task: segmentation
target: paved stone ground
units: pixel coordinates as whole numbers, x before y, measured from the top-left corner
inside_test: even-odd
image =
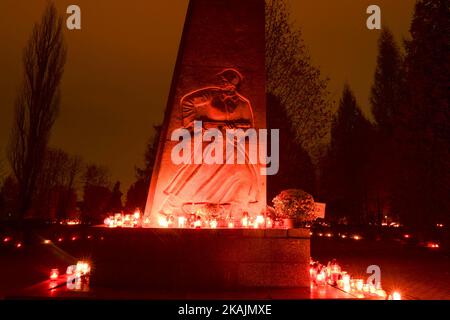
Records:
[[[361,278],[367,278],[366,270],[369,265],[378,265],[381,269],[381,280],[383,288],[388,291],[397,290],[401,292],[404,299],[445,300],[450,300],[450,257],[443,252],[438,250],[408,246],[399,242],[366,241],[364,240],[313,238],[311,242],[311,253],[313,258],[325,263],[334,258],[338,259],[341,266],[353,276]]]
[[[313,238],[311,242],[311,250],[313,258],[325,263],[332,258],[337,258],[345,270],[349,271],[353,276],[364,278],[367,266],[375,264],[381,267],[383,287],[388,290],[395,289],[400,291],[405,299],[450,299],[450,258],[442,252],[424,248],[409,247],[400,243],[390,243],[360,240],[317,239]],[[16,250],[0,251],[0,299],[47,279],[51,268],[57,267],[64,271],[67,265],[75,263],[77,259],[68,255],[57,247],[46,246],[31,250],[24,248]],[[206,297],[218,299],[298,299],[321,298],[346,298],[334,289],[321,294],[318,290],[310,292],[308,288],[292,290],[272,290],[268,289],[256,291],[211,293],[199,293],[179,292],[177,294],[157,292],[137,293],[112,291],[104,288],[96,288],[92,294],[97,297],[121,298],[127,296],[134,299],[143,298],[160,298],[201,299]]]
[[[28,288],[16,292],[12,292],[5,297],[7,299],[81,299],[132,300],[136,299],[141,300],[294,300],[317,299],[354,299],[353,296],[334,288],[330,286],[321,287],[288,289],[273,289],[269,288],[253,289],[238,291],[223,291],[219,292],[211,291],[181,291],[121,290],[95,287],[88,290],[83,288],[81,292],[73,291],[67,289],[65,283],[65,277],[60,277],[59,286],[52,290],[51,280],[44,281]]]

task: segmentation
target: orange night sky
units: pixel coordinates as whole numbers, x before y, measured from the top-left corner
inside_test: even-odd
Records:
[[[134,179],[134,165],[141,165],[146,142],[152,134],[152,125],[161,122],[166,102],[187,6],[187,0],[150,1],[146,0],[115,1],[109,0],[56,0],[57,8],[64,17],[67,6],[77,3],[82,9],[82,31],[65,31],[68,48],[68,56],[62,87],[62,102],[60,115],[55,125],[51,140],[51,146],[60,147],[69,153],[81,155],[86,161],[108,166],[111,171],[113,180],[121,180],[124,194]],[[305,41],[310,51],[313,61],[330,80],[330,89],[336,101],[346,80],[353,89],[365,113],[369,114],[369,93],[375,67],[376,47],[379,31],[369,31],[365,26],[367,5],[378,4],[382,10],[382,24],[393,31],[398,41],[407,36],[415,0],[340,0],[290,0],[293,19],[302,28]],[[14,98],[21,79],[21,61],[22,51],[31,32],[34,22],[38,21],[47,0],[1,0],[0,5],[0,128],[0,159],[4,159],[12,119]]]

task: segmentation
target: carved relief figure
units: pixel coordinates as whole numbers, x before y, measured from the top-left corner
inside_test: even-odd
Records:
[[[227,159],[227,153],[223,153],[223,163],[219,164],[192,163],[183,165],[174,176],[167,186],[164,191],[167,197],[161,208],[160,213],[169,214],[186,213],[186,206],[193,205],[217,205],[229,212],[249,211],[249,206],[257,202],[259,194],[259,173],[257,167],[248,161],[248,153],[245,145],[224,140],[219,143],[232,143],[234,148],[240,149],[231,156],[235,158],[240,151],[245,154],[246,160],[244,164],[237,164],[236,159]],[[221,81],[220,85],[203,88],[192,92],[184,96],[180,102],[182,114],[183,127],[193,132],[194,121],[202,121],[203,129],[218,128],[225,136],[225,129],[248,129],[254,127],[254,122],[252,108],[250,101],[240,94],[239,90],[243,77],[237,70],[227,69],[218,74]],[[203,142],[203,150],[210,151],[216,141]],[[192,154],[203,151],[192,148]],[[225,144],[221,150],[226,150]]]

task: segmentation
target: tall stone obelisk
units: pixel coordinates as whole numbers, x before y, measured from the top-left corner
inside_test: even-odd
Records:
[[[195,121],[202,121],[204,130],[212,127],[224,132],[226,128],[259,129],[266,128],[265,73],[265,0],[190,0],[164,120],[160,143],[152,178],[145,210],[145,217],[149,218],[151,226],[158,227],[158,220],[161,215],[177,214],[185,210],[192,210],[192,206],[210,204],[222,207],[234,214],[245,212],[254,214],[264,209],[266,202],[266,177],[260,174],[259,165],[201,164],[174,164],[171,154],[178,141],[170,140],[175,129],[184,128],[193,131]],[[208,148],[207,144],[203,143],[204,148]]]

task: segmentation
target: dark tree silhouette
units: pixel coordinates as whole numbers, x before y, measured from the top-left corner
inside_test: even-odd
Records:
[[[1,158],[0,160],[0,185],[1,185],[6,176],[6,171],[5,167],[4,162]]]
[[[51,218],[61,220],[66,218],[74,213],[76,205],[76,185],[80,177],[82,166],[81,158],[76,156],[71,156],[62,150],[58,149],[48,148],[45,154],[43,166],[39,176],[37,187],[36,195],[32,206],[33,216],[45,219]]]
[[[23,58],[24,70],[24,79],[15,103],[15,112],[8,153],[9,162],[19,185],[19,213],[22,219],[29,210],[34,197],[39,174],[42,168],[44,156],[52,128],[58,113],[60,101],[60,84],[66,57],[66,50],[63,39],[62,25],[62,18],[58,17],[55,5],[51,2],[45,10],[40,23],[36,24],[25,49]]]
[[[155,125],[153,126],[155,134],[148,142],[144,156],[144,168],[135,167],[136,175],[137,180],[144,180],[149,186],[151,178],[153,169],[155,162],[158,149],[159,143],[162,127],[161,125]]]
[[[382,222],[383,216],[388,215],[392,218],[397,219],[396,215],[392,212],[392,199],[395,188],[397,178],[399,163],[397,148],[400,147],[395,144],[400,118],[400,107],[404,100],[404,81],[403,58],[399,48],[391,32],[385,28],[381,33],[378,43],[378,51],[377,64],[374,79],[374,83],[372,87],[370,100],[376,124],[376,130],[370,157],[370,179],[369,186],[373,197],[372,201],[376,215],[375,222],[380,226]]]
[[[267,193],[269,201],[282,191],[288,189],[302,189],[311,194],[315,194],[315,186],[316,182],[315,175],[315,170],[310,157],[300,144],[294,139],[294,135],[292,127],[286,124],[289,120],[285,109],[277,98],[269,94],[267,95],[267,107],[279,111],[268,118],[267,128],[280,129],[280,138],[279,142],[280,146],[279,170],[277,175],[267,176],[267,184],[268,188]]]
[[[153,137],[149,140],[147,144],[146,149],[144,156],[144,168],[135,167],[136,175],[136,181],[132,184],[127,192],[127,197],[125,206],[128,211],[132,211],[138,208],[143,211],[145,208],[149,187],[155,162],[159,144],[161,136],[162,125],[155,125],[154,128],[155,133]]]
[[[370,123],[363,115],[350,88],[346,84],[341,98],[338,111],[333,122],[331,134],[331,142],[325,162],[324,179],[323,187],[325,191],[325,199],[328,204],[327,208],[335,220],[345,218],[354,223],[366,222],[367,216],[367,164],[371,138],[372,127]]]
[[[97,223],[102,221],[103,216],[107,213],[111,198],[111,192],[109,188],[110,182],[110,175],[107,168],[95,165],[87,165],[83,178],[84,187],[83,188],[83,197],[82,214],[81,218],[84,223],[95,222]]]
[[[8,176],[4,181],[1,187],[0,192],[0,220],[14,219],[17,212],[18,187],[16,180],[12,176]]]
[[[111,198],[110,203],[108,209],[109,212],[118,213],[116,212],[121,212],[123,208],[122,201],[122,193],[120,190],[120,181],[116,182],[112,190]]]
[[[294,136],[307,152],[317,155],[320,142],[329,132],[330,127],[332,103],[327,88],[328,80],[321,77],[320,70],[312,65],[310,57],[300,31],[291,22],[288,8],[284,0],[266,0],[266,58],[267,92],[280,100],[281,105],[285,106],[289,120],[293,128]],[[268,119],[279,111],[268,107],[267,113]]]
[[[395,197],[394,205],[405,223],[421,228],[442,221],[448,221],[450,209],[449,193],[450,169],[449,151],[450,147],[450,126],[449,122],[450,114],[449,102],[450,64],[450,9],[448,0],[421,0],[416,3],[414,15],[410,29],[412,39],[405,43],[406,51],[405,63],[406,77],[406,100],[402,107],[402,115],[401,132],[398,143],[401,148],[402,162],[399,183],[397,187],[398,192]]]
[[[397,120],[398,121],[400,105],[402,101],[404,80],[403,63],[403,58],[391,32],[385,28],[381,33],[378,43],[378,51],[377,64],[374,79],[374,83],[371,90],[371,95],[370,99],[372,107],[372,112],[378,127],[384,134],[392,136],[393,130]]]

